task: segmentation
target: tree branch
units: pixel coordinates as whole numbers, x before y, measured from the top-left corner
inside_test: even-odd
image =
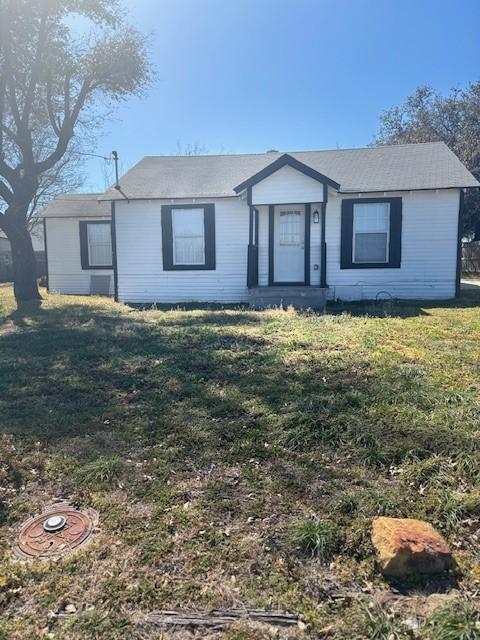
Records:
[[[60,127],[57,122],[55,116],[53,109],[52,103],[51,86],[51,76],[50,74],[47,81],[46,90],[46,95],[47,109],[51,125],[56,135],[59,136],[60,134]]]
[[[75,101],[72,111],[67,113],[61,127],[60,132],[55,150],[46,158],[39,162],[35,163],[34,168],[37,175],[38,175],[50,169],[60,160],[67,150],[68,144],[73,136],[74,129],[79,115],[88,97],[91,87],[91,82],[89,78],[83,81],[82,86]],[[70,104],[70,93],[66,99],[66,103]]]
[[[71,73],[67,72],[65,77],[64,84],[64,119],[67,119],[70,115],[70,91]]]
[[[25,98],[21,119],[22,127],[28,130],[29,120],[33,105],[35,96],[35,91],[39,80],[44,48],[46,43],[47,29],[46,27],[47,21],[48,2],[43,5],[43,11],[41,16],[38,37],[37,46],[34,58],[34,62]]]
[[[13,181],[15,176],[15,172],[13,168],[8,165],[1,157],[0,159],[0,176],[7,180],[9,182]]]
[[[5,128],[3,124],[4,115],[5,111],[5,105],[6,83],[6,74],[3,73],[0,67],[0,157],[4,156],[3,155],[3,143]],[[0,45],[1,48],[1,42]]]
[[[5,35],[3,44],[4,58],[5,87],[12,116],[16,125],[17,129],[21,126],[21,121],[20,114],[16,98],[16,87],[14,71],[11,61],[11,51],[9,39]]]
[[[13,201],[14,196],[12,192],[2,180],[0,180],[0,197],[5,201],[7,205],[10,205]]]
[[[0,124],[0,131],[6,133],[9,138],[14,142],[17,142],[17,137],[14,131],[12,130],[4,124]],[[0,115],[1,117],[1,112]]]

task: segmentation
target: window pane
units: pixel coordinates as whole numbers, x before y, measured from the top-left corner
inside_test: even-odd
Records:
[[[197,208],[195,209],[172,209],[172,216],[173,246],[174,260],[174,264],[196,265],[205,263],[204,230],[204,212],[203,208]]]
[[[356,203],[354,206],[354,218],[353,231],[354,235],[353,250],[353,258],[354,262],[375,262],[379,263],[388,261],[388,243],[390,220],[390,204],[387,202],[375,202],[371,203]]]
[[[176,238],[174,241],[174,246],[175,264],[195,265],[204,264],[204,239],[199,237],[195,238],[191,238]]]
[[[172,214],[174,231],[175,237],[194,237],[203,236],[204,230],[204,211],[202,207],[197,209],[173,209]]]
[[[110,223],[101,224],[93,223],[87,225],[88,250],[90,266],[108,266],[112,265],[111,228]]]
[[[355,235],[354,258],[355,262],[387,262],[387,233],[356,233]]]
[[[389,203],[367,203],[363,204],[354,204],[354,230],[360,232],[383,232],[387,233],[389,228]]]
[[[280,245],[300,245],[302,240],[301,235],[301,211],[280,211],[280,217],[279,240]]]

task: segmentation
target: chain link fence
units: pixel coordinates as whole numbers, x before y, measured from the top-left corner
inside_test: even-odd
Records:
[[[13,279],[13,270],[10,252],[2,252],[0,255],[0,282],[11,282]],[[42,277],[46,275],[46,263],[45,252],[37,251],[35,254],[37,266],[37,277]]]
[[[462,248],[462,272],[466,274],[480,274],[480,240],[475,242],[465,243]]]

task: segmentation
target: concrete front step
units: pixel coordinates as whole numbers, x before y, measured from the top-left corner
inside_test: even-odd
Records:
[[[309,286],[261,286],[249,289],[249,302],[252,307],[257,308],[280,307],[284,308],[290,306],[301,309],[311,308],[316,309],[321,309],[325,308],[328,289],[324,288]]]

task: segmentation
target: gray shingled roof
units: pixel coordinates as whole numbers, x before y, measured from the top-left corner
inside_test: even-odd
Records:
[[[442,142],[386,146],[338,150],[287,152],[293,157],[340,184],[342,192],[374,192],[480,186],[472,175],[449,148]],[[262,154],[188,156],[146,156],[120,179],[122,191],[131,199],[153,198],[168,199],[172,198],[221,197],[236,195],[232,189],[282,156],[284,152],[270,152]],[[121,199],[122,195],[111,187],[100,199]]]
[[[70,193],[68,194],[61,194],[55,198],[40,212],[39,217],[101,217],[110,216],[110,206],[108,202],[99,202],[100,193]]]

